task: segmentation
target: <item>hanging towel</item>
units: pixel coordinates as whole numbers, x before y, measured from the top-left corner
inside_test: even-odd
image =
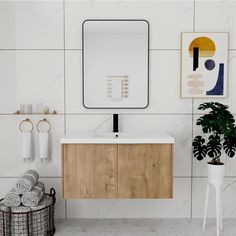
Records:
[[[43,196],[45,191],[44,186],[44,184],[40,182],[38,182],[32,189],[32,190],[24,194],[21,199],[22,204],[25,206],[31,207],[36,206],[38,205]]]
[[[11,213],[12,211],[11,218],[11,235],[15,235],[26,236],[31,235],[32,230],[31,228],[32,224],[31,209],[28,207],[23,206],[19,206],[17,207],[11,207]],[[25,213],[29,212],[28,213],[28,214]]]
[[[23,131],[25,132],[21,132],[21,141],[22,139],[21,146],[22,144],[21,149],[21,156],[25,162],[26,161],[32,160],[34,155],[33,154],[33,147],[32,132],[28,131]]]
[[[49,229],[49,220],[50,222],[49,216],[50,210],[48,206],[50,206],[52,203],[52,198],[46,195],[44,195],[42,199],[38,205],[34,207],[30,207],[32,211],[32,236],[46,236]],[[48,208],[45,208],[46,207]],[[46,209],[43,209],[44,208]]]
[[[49,132],[47,131],[39,131],[39,156],[42,161],[43,161],[49,158]]]
[[[16,184],[16,191],[20,194],[25,194],[25,193],[30,191],[32,188],[37,182],[39,178],[39,176],[37,172],[33,170],[27,170],[23,175],[18,181]]]
[[[14,187],[13,189],[8,192],[5,197],[3,201],[6,206],[10,207],[14,207],[14,206],[16,207],[20,205],[21,203],[21,198],[19,194],[18,193]]]
[[[10,214],[10,207],[6,206],[4,203],[0,203],[0,235],[3,235],[10,236],[10,223],[11,225],[10,219],[11,221]]]

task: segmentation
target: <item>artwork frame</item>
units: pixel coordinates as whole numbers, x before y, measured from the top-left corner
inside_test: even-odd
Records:
[[[228,32],[181,32],[181,37],[181,94],[180,94],[182,98],[205,98],[220,97],[222,98],[227,97],[228,55]]]

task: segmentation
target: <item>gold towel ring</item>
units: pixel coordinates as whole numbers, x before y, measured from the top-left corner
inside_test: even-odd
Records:
[[[28,118],[26,119],[21,121],[19,125],[19,128],[21,132],[23,132],[22,128],[22,124],[25,122],[30,123],[32,127],[30,131],[31,133],[33,131],[34,127],[33,122],[29,119]]]
[[[47,123],[49,127],[47,131],[48,133],[51,129],[51,125],[49,121],[45,118],[41,120],[37,123],[37,129],[39,133],[40,131],[39,127],[40,123],[46,122]]]

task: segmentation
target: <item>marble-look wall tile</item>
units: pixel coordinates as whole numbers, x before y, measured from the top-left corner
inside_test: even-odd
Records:
[[[234,113],[236,113],[236,92],[235,94],[236,88],[236,51],[230,51],[229,54],[229,63],[228,74],[229,72],[228,79],[228,102],[229,110]]]
[[[1,96],[0,103],[0,113],[13,113],[19,108],[19,104],[28,104],[43,103],[48,106],[52,110],[56,110],[61,113],[64,111],[64,80],[63,57],[63,52],[54,50],[53,51],[37,50],[16,50],[5,50],[0,52],[0,63],[1,67],[0,74],[0,92]]]
[[[67,134],[79,132],[101,132],[99,131],[106,132],[112,132],[112,127],[113,123],[112,118],[112,114],[110,115],[66,115],[66,132]]]
[[[192,99],[180,99],[180,69],[179,65],[180,61],[180,53],[176,51],[163,50],[159,51],[154,50],[150,51],[150,65],[149,88],[149,106],[145,109],[118,109],[120,111],[107,109],[87,109],[83,107],[82,102],[82,72],[81,51],[75,50],[66,52],[66,69],[65,67],[66,75],[66,112],[70,114],[83,113],[109,113],[107,114],[116,113],[122,114],[129,113],[141,113],[150,114],[169,113],[174,114],[187,113],[191,113],[192,109]]]
[[[63,135],[64,131],[64,117],[61,115],[52,115],[48,116],[36,115],[26,116],[2,115],[0,118],[0,147],[1,151],[0,162],[0,177],[12,177],[19,176],[28,169],[33,169],[37,170],[40,174],[40,176],[51,176],[56,177],[61,176],[61,169],[60,146],[60,139]],[[34,157],[35,159],[31,162],[24,162],[21,157],[21,138],[19,128],[19,123],[26,118],[30,118],[34,124],[33,140],[34,142]],[[38,121],[45,118],[50,122],[52,127],[50,133],[50,154],[50,158],[49,162],[42,162],[39,157],[38,144],[38,133],[35,127]],[[24,130],[24,124],[23,127]]]
[[[195,28],[196,32],[229,32],[229,48],[232,49],[236,49],[236,2],[234,1],[208,1],[196,0],[195,5]]]
[[[14,1],[9,0],[5,1],[0,1],[0,48],[3,49],[58,49],[63,48],[63,1]]]
[[[225,183],[223,187],[222,199],[223,209],[223,217],[225,218],[229,218],[236,217],[236,203],[235,199],[236,193],[236,179],[234,178],[225,178]],[[202,218],[203,216],[205,200],[207,182],[207,178],[194,178],[193,181],[193,203],[192,201],[193,217],[196,218]],[[210,196],[209,198],[208,213],[207,217],[212,218],[216,216],[216,212],[215,211],[216,207],[215,198],[215,193],[214,188],[211,188]]]
[[[65,216],[65,202],[62,198],[61,187],[61,179],[59,178],[40,178],[39,181],[43,182],[45,185],[45,192],[49,194],[50,188],[54,188],[56,192],[56,197],[55,214],[55,218],[64,218]],[[1,190],[0,195],[0,199],[5,197],[5,194],[12,188],[13,188],[16,183],[18,179],[19,178],[0,178],[0,188]]]
[[[173,1],[66,1],[65,8],[66,6],[66,48],[71,49],[77,49],[81,48],[81,40],[82,22],[87,19],[145,19],[149,21],[150,25],[150,48],[169,49],[180,49],[180,33],[184,31],[193,31],[193,1],[189,0],[179,2]]]
[[[190,217],[190,179],[178,178],[174,180],[174,199],[144,200],[139,199],[135,200],[97,200],[67,200],[67,214],[68,218],[186,218]]]

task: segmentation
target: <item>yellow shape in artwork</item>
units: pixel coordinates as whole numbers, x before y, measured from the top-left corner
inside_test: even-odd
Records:
[[[193,49],[195,48],[199,48],[199,57],[213,57],[215,53],[216,49],[215,44],[209,37],[197,37],[199,38],[195,38],[191,43],[189,47],[189,53],[192,58],[193,56]]]

